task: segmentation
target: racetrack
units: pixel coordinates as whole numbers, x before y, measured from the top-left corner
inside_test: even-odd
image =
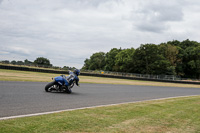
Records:
[[[0,81],[0,118],[5,117],[20,115],[39,113],[43,112],[47,112],[85,107],[113,104],[138,101],[155,99],[160,98],[174,97],[179,96],[196,95],[200,95],[200,88],[189,88],[167,87],[143,86],[123,85],[96,84],[81,84],[81,88],[76,86],[72,89],[73,93],[72,94],[60,93],[48,93],[44,91],[44,86],[48,83],[38,82],[18,82]]]

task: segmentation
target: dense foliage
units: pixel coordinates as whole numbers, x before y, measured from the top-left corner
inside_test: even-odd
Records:
[[[158,74],[177,75],[182,77],[195,78],[200,79],[200,43],[195,41],[191,41],[187,39],[181,42],[176,40],[170,41],[166,43],[162,43],[158,45],[152,44],[143,44],[137,49],[132,48],[126,49],[122,49],[112,48],[108,53],[100,52],[95,53],[89,58],[84,61],[84,65],[82,69],[89,70],[101,70],[110,71],[127,72],[131,73],[152,74]]]
[[[34,61],[34,65],[35,64],[39,66],[43,66],[48,67],[53,65],[50,64],[50,60],[46,58],[42,57],[40,57],[36,58],[36,60]]]

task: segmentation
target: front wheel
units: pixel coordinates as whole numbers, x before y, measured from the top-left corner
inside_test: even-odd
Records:
[[[69,94],[72,93],[72,90],[71,90],[74,85],[74,82],[72,82],[71,85],[68,86],[65,92]]]
[[[68,88],[67,86],[65,92],[69,94],[73,92],[72,91],[69,85]]]
[[[55,83],[56,85],[55,81],[48,83],[45,87],[45,91],[47,92],[51,92],[51,91],[54,87]]]

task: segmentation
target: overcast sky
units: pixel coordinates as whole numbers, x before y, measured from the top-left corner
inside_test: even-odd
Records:
[[[169,41],[176,40],[182,41],[188,39],[200,42],[200,1],[196,0],[169,0],[165,1],[161,0],[0,0],[0,60],[23,60],[27,59],[33,61],[38,57],[44,57],[50,59],[51,63],[56,66],[68,66],[80,68],[83,66],[85,59],[90,57],[94,52],[107,52],[113,48],[138,48],[142,44],[151,43],[158,44]]]

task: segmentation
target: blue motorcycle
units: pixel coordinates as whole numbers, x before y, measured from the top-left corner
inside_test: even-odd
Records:
[[[57,77],[54,78],[54,81],[53,81],[49,83],[45,86],[45,91],[48,92],[56,91],[57,92],[65,92],[69,94],[73,91],[71,90],[74,85],[75,82],[78,81],[79,81],[78,76],[76,76],[73,72],[69,72],[70,75],[66,77],[65,75],[61,75]],[[76,84],[78,85],[77,82]]]

